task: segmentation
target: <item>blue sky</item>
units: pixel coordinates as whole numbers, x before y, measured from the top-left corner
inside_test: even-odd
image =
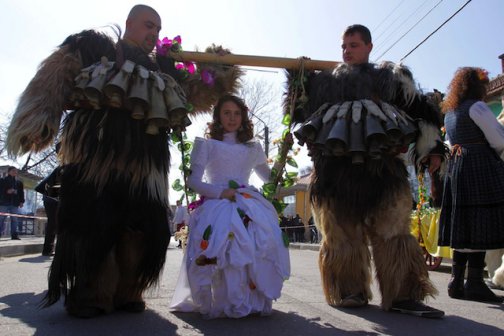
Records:
[[[381,59],[397,62],[464,4],[468,0],[275,0],[218,0],[150,1],[141,2],[155,8],[164,20],[160,37],[182,35],[184,50],[203,49],[212,43],[221,44],[231,49],[232,53],[296,58],[302,56],[324,60],[341,60],[341,33],[346,26],[357,23],[370,27],[374,41],[374,51],[370,57],[373,61],[408,30],[413,29],[391,48]],[[17,99],[33,76],[40,62],[46,57],[70,34],[115,23],[124,28],[125,19],[130,9],[138,1],[94,1],[26,0],[20,1],[0,0],[0,40],[3,46],[0,55],[0,121],[5,121],[15,108]],[[479,66],[488,70],[492,78],[503,72],[498,55],[504,54],[504,0],[473,0],[457,15],[426,42],[403,61],[410,68],[421,88],[427,91],[436,88],[444,92],[457,67],[462,66]],[[250,71],[248,76],[258,76],[278,84],[281,93],[283,81],[281,71],[273,72]],[[203,126],[197,121],[190,134],[201,135]],[[431,13],[418,22],[431,9]]]

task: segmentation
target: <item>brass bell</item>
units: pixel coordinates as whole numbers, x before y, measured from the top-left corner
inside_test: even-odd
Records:
[[[102,92],[106,82],[107,78],[107,74],[110,69],[112,69],[114,62],[108,62],[107,58],[103,56],[100,63],[94,69],[91,76],[91,80],[84,90],[84,93],[90,104],[94,109],[101,109]]]
[[[168,117],[170,125],[181,125],[184,118],[188,112],[184,103],[185,97],[180,97],[179,93],[173,88],[167,85],[163,93],[164,97],[164,101],[166,105],[168,112]]]
[[[381,124],[381,120],[375,116],[368,113],[366,117],[366,124],[365,128],[366,140],[368,147],[368,152],[372,158],[376,158],[380,157],[383,151],[386,147],[387,136]]]
[[[155,73],[151,73],[151,78],[153,83],[151,89],[150,107],[146,117],[148,124],[146,132],[149,134],[154,135],[159,133],[159,127],[166,127],[169,125],[168,114],[167,108],[165,104],[163,92],[165,88],[165,84],[163,80],[157,75]]]
[[[327,138],[332,127],[331,123],[323,123],[321,128],[317,134],[315,139],[314,144],[318,146],[324,147],[326,143]]]
[[[186,127],[190,126],[192,123],[187,115],[185,116],[184,116],[180,125],[174,125],[172,126],[173,132],[177,134],[183,131],[185,131]]]
[[[123,98],[127,92],[130,78],[134,69],[135,65],[132,61],[126,60],[121,68],[114,78],[106,84],[103,90],[108,99],[109,105],[116,108],[120,108],[123,103]]]
[[[330,131],[326,141],[326,147],[330,150],[332,154],[337,156],[342,155],[346,152],[348,145],[348,123],[347,118],[338,118],[334,123]]]
[[[185,93],[178,83],[176,82],[174,78],[166,74],[162,74],[162,77],[165,82],[166,86],[163,93],[165,102],[168,112],[169,125],[173,128],[179,128],[177,129],[185,128],[185,123],[188,121],[185,118],[189,112],[186,107],[187,100],[185,94]]]
[[[366,148],[364,141],[364,126],[362,121],[356,122],[351,121],[350,124],[350,139],[349,150],[352,155],[352,163],[357,164],[364,162],[364,155]]]
[[[133,81],[128,98],[132,106],[132,111],[131,118],[140,120],[144,118],[149,106],[149,98],[148,85],[149,71],[144,67],[140,65],[136,65],[136,72]]]
[[[304,140],[315,141],[316,136],[318,132],[322,127],[323,121],[322,123],[322,118],[324,118],[320,115],[317,115],[312,118],[307,122],[300,128],[298,133],[301,135]]]
[[[90,78],[89,71],[86,71],[82,70],[80,74],[75,78],[75,84],[74,89],[69,100],[76,107],[80,106],[80,102],[86,99],[85,98],[84,90],[88,83]]]
[[[388,142],[393,146],[399,146],[401,143],[401,138],[403,134],[398,124],[399,123],[394,122],[394,120],[388,119],[385,125],[385,131],[387,135],[388,139]]]

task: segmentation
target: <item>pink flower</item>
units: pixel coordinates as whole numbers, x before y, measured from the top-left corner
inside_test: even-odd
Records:
[[[172,47],[173,43],[174,42],[166,37],[164,37],[163,40],[158,40],[156,44],[156,53],[162,56],[166,56],[168,52],[168,50]]]
[[[187,73],[191,74],[195,73],[196,70],[195,65],[193,62],[179,62],[175,64],[175,68],[178,70],[185,71],[187,71]]]
[[[210,86],[211,86],[214,84],[215,80],[214,76],[211,71],[205,69],[201,71],[201,79],[203,82],[204,83]]]
[[[173,38],[173,45],[171,47],[171,51],[176,52],[178,52],[182,50],[182,41],[180,35],[177,35],[177,36]]]
[[[186,68],[186,69],[189,73],[190,74],[194,74],[195,70],[195,64],[192,62],[184,62],[184,64]]]
[[[203,196],[202,195],[200,199],[190,203],[188,206],[188,208],[191,212],[192,211],[200,206],[204,203],[205,197]]]

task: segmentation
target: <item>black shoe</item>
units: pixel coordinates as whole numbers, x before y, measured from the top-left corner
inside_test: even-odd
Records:
[[[468,300],[480,302],[499,303],[504,302],[504,297],[496,295],[483,281],[470,281],[468,280],[465,285],[464,292],[464,298]]]
[[[55,254],[54,252],[48,251],[50,252],[44,251],[42,252],[42,256],[54,256]]]
[[[11,239],[12,240],[22,240],[18,237],[20,236],[14,235],[16,236],[12,236]]]
[[[456,288],[448,288],[448,294],[450,298],[457,299],[464,299],[464,291]]]
[[[424,304],[420,301],[414,300],[404,300],[406,301],[401,301],[393,303],[391,309],[393,311],[416,316],[428,318],[440,318],[444,316],[444,312]]]

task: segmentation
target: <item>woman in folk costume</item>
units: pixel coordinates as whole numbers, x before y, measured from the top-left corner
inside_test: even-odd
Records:
[[[233,96],[223,96],[214,109],[213,120],[209,127],[208,139],[196,138],[191,160],[191,175],[188,180],[188,185],[204,197],[204,202],[191,214],[188,245],[171,305],[173,309],[180,311],[196,311],[209,318],[227,317],[238,318],[254,313],[270,314],[272,309],[272,301],[279,298],[283,283],[290,275],[290,264],[288,250],[284,244],[276,210],[254,187],[248,185],[248,181],[253,169],[264,182],[270,178],[270,170],[266,162],[266,157],[259,143],[252,140],[253,134],[252,124],[247,115],[248,109],[240,98]],[[202,180],[205,172],[206,180]]]
[[[60,201],[57,219],[57,245],[49,276],[49,289],[45,299],[45,306],[55,304],[63,293],[67,312],[78,317],[91,317],[117,309],[140,313],[146,308],[141,294],[157,281],[163,266],[170,235],[167,216],[168,199],[169,132],[182,130],[190,123],[187,117],[186,96],[196,112],[208,110],[222,93],[231,91],[239,73],[231,67],[212,70],[216,84],[211,87],[193,77],[186,78],[183,91],[176,80],[178,76],[172,59],[160,54],[151,54],[161,29],[161,20],[157,12],[149,6],[138,5],[133,7],[127,19],[124,37],[117,42],[99,32],[88,30],[68,37],[53,54],[46,59],[22,95],[9,129],[7,147],[10,154],[19,155],[32,151],[39,151],[49,146],[58,132],[63,112],[68,111],[62,127],[60,157]]]
[[[454,250],[452,269],[452,277],[448,286],[448,295],[453,298],[498,303],[504,302],[504,298],[497,295],[487,287],[483,279],[485,263],[485,251],[504,248],[504,130],[486,104],[482,101],[486,94],[486,86],[489,81],[487,72],[481,68],[465,67],[457,70],[449,86],[449,91],[443,104],[443,112],[445,112],[445,125],[447,138],[451,146],[451,154],[446,173],[439,231],[439,246],[451,246]],[[464,285],[466,265],[468,269],[467,280]]]
[[[410,219],[412,199],[403,154],[414,141],[411,151],[417,168],[430,163],[432,172],[439,167],[445,149],[440,138],[438,113],[417,90],[410,71],[403,66],[390,63],[378,65],[368,62],[372,48],[371,35],[368,29],[360,24],[345,29],[342,46],[344,62],[332,71],[308,74],[304,89],[307,99],[298,99],[302,104],[293,107],[294,120],[303,124],[295,133],[301,143],[306,143],[314,164],[311,185],[311,199],[315,221],[323,233],[319,262],[324,292],[329,304],[344,307],[358,307],[367,305],[372,295],[370,288],[370,267],[371,257],[368,245],[372,247],[374,264],[382,296],[382,308],[387,311],[391,310],[426,317],[442,317],[444,312],[425,305],[421,301],[438,293],[430,281],[418,242],[410,233]],[[296,86],[290,86],[290,95],[296,90]]]

